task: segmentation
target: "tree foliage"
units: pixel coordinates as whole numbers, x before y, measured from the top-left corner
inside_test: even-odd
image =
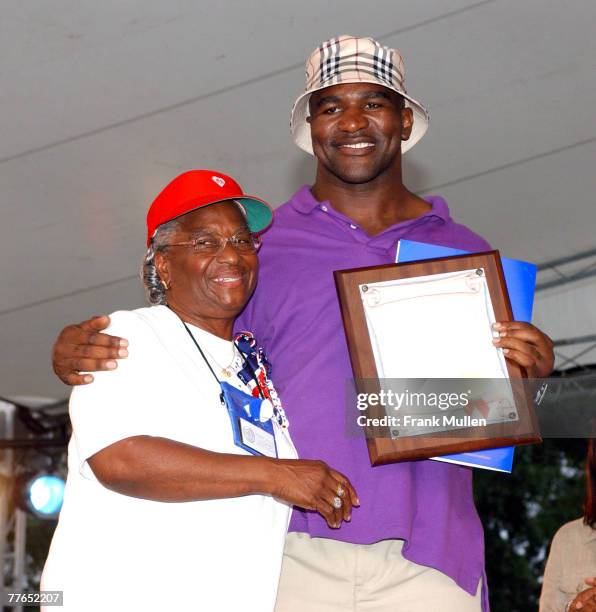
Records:
[[[477,469],[474,477],[476,505],[485,529],[486,564],[492,612],[524,612],[537,609],[544,566],[552,537],[561,525],[582,515],[584,491],[584,463],[587,445],[585,440],[556,440],[550,439],[540,444],[516,448],[513,473],[509,475]]]

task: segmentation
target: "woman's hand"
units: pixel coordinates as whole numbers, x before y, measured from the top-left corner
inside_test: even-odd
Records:
[[[275,460],[272,478],[274,483],[273,496],[299,507],[316,511],[323,516],[330,528],[339,528],[342,521],[351,521],[352,507],[360,505],[356,492],[347,477],[330,467],[324,461],[304,460],[288,460]]]
[[[220,453],[209,451],[169,439],[149,436],[134,436],[114,443],[88,458],[89,464],[98,480],[109,489],[125,495],[162,502],[180,502],[227,498],[256,494],[266,494],[302,508],[318,511],[331,527],[338,528],[342,522],[351,518],[352,507],[359,505],[357,495],[348,479],[321,461],[280,459]]]
[[[596,612],[596,578],[586,578],[585,583],[591,587],[586,589],[578,594],[568,605],[568,609],[570,612],[578,610],[582,610],[584,612]]]

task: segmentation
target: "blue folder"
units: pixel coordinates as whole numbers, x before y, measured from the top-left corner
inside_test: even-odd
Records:
[[[501,261],[514,317],[515,320],[530,322],[531,320],[535,289],[537,268],[535,264],[501,257]],[[502,448],[455,454],[431,458],[434,460],[511,473],[512,469],[514,452],[514,447],[504,447]],[[400,240],[397,249],[396,262],[401,263],[470,253],[468,251],[442,246],[406,240]]]

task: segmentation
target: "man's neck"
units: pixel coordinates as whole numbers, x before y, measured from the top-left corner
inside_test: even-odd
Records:
[[[380,177],[367,183],[359,184],[347,183],[335,177],[321,176],[321,170],[318,168],[316,181],[311,189],[313,196],[319,201],[329,201],[335,210],[349,217],[369,235],[373,236],[398,223],[419,217],[432,209],[430,204],[407,189],[399,176],[388,181],[389,177]]]

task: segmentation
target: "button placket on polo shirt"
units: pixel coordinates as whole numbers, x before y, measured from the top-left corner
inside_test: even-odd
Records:
[[[350,240],[354,240],[362,245],[367,245],[370,238],[361,228],[353,223],[351,219],[339,213],[329,206],[325,204],[319,204],[318,209],[332,219],[336,226],[346,230],[345,234]]]

